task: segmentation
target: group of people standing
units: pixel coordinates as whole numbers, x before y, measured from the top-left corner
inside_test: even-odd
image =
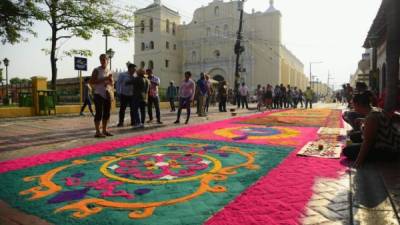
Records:
[[[125,119],[125,112],[128,107],[130,108],[130,125],[136,128],[143,128],[146,120],[146,111],[149,118],[148,123],[153,123],[153,106],[155,110],[156,122],[162,125],[160,109],[160,97],[159,92],[160,78],[153,74],[152,69],[143,70],[143,68],[137,69],[135,64],[127,63],[128,71],[120,74],[116,83],[116,92],[120,101],[120,105],[118,127],[123,127]],[[81,109],[81,116],[87,104],[94,118],[96,132],[95,136],[100,138],[113,135],[107,129],[108,121],[110,117],[111,104],[114,99],[114,82],[113,77],[107,67],[109,59],[106,54],[101,54],[99,59],[101,65],[93,70],[91,78],[85,80],[83,100],[84,104]],[[179,87],[175,87],[173,82],[171,81],[166,93],[166,95],[170,102],[171,112],[176,112],[175,101],[177,98],[179,103],[176,124],[180,122],[181,113],[184,108],[188,111],[185,123],[188,123],[191,115],[191,106],[195,99],[197,100],[197,112],[198,116],[202,117],[207,115],[209,105],[212,97],[215,93],[209,75],[201,73],[199,80],[193,82],[191,72],[187,71],[184,75],[184,80],[180,83]],[[312,102],[314,97],[314,93],[309,86],[305,92],[296,87],[286,86],[282,85],[273,87],[269,83],[266,87],[257,86],[256,95],[258,103],[257,107],[259,111],[264,105],[267,109],[290,108],[288,107],[297,108],[299,102],[303,108],[303,102],[305,102],[305,108],[312,107]],[[217,98],[219,101],[219,112],[226,112],[226,106],[230,91],[228,89],[226,81],[220,81],[217,87]],[[244,82],[239,87],[236,93],[236,101],[237,107],[248,108],[249,89]],[[92,111],[90,98],[90,89],[93,89],[93,98],[95,106],[95,115]]]
[[[122,128],[124,125],[124,117],[126,109],[129,105],[131,114],[131,126],[138,127],[144,127],[146,116],[146,106],[149,119],[147,123],[153,123],[153,106],[154,106],[157,122],[158,124],[162,124],[160,110],[160,100],[158,91],[160,83],[160,78],[154,75],[151,69],[143,70],[145,69],[140,69],[136,70],[136,65],[130,63],[128,66],[128,71],[119,75],[116,85],[116,92],[119,97],[120,101],[119,122],[117,126]]]
[[[162,125],[160,109],[160,101],[159,92],[160,78],[154,75],[152,69],[136,69],[136,64],[127,63],[128,71],[120,74],[115,85],[117,95],[120,101],[119,120],[117,127],[123,127],[125,119],[125,112],[128,107],[130,108],[130,125],[136,128],[143,128],[146,120],[146,108],[149,119],[147,123],[153,123],[153,106],[155,110],[156,122]],[[83,104],[80,114],[81,116],[86,106],[88,106],[89,110],[94,117],[94,122],[96,131],[95,138],[101,138],[114,135],[108,131],[108,124],[110,117],[111,105],[114,100],[114,82],[113,77],[107,66],[109,60],[106,54],[101,54],[99,58],[101,65],[93,70],[91,78],[85,79],[83,94]],[[185,78],[178,89],[171,85],[167,92],[170,97],[171,107],[171,111],[175,111],[175,97],[178,93],[179,99],[179,105],[176,123],[180,123],[180,117],[182,108],[187,108],[187,114],[186,123],[189,123],[190,113],[190,107],[195,95],[196,86],[195,82],[191,79],[191,72],[185,72]],[[91,101],[92,97],[95,105],[95,114],[91,106]],[[203,87],[202,91],[209,89]],[[199,85],[204,84],[199,81]],[[207,82],[203,83],[207,86]]]
[[[294,108],[298,108],[298,104],[301,104],[300,108],[303,108],[303,102],[305,107],[306,108],[312,108],[312,103],[314,99],[315,95],[314,91],[309,86],[304,92],[296,87],[291,87],[290,85],[284,86],[283,84],[274,86],[268,84],[263,87],[260,85],[258,85],[256,91],[257,103],[257,109],[260,110],[264,107],[268,109]]]

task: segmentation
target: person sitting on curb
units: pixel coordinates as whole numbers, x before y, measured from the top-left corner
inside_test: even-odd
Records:
[[[362,121],[359,119],[362,119],[366,117],[358,113],[353,109],[350,110],[345,112],[344,112],[342,116],[343,120],[349,124],[353,129],[357,133],[360,129],[360,125],[359,121]],[[356,89],[354,93],[357,94],[363,94],[368,96],[371,104],[375,107],[377,106],[377,100],[373,93],[372,92],[368,90],[368,86],[363,82],[357,82],[356,85]]]
[[[353,101],[355,111],[366,117],[362,134],[362,143],[350,144],[343,149],[343,153],[349,160],[355,160],[354,167],[360,167],[366,160],[379,159],[386,160],[393,159],[400,155],[400,131],[394,117],[389,115],[385,112],[371,108],[369,96],[365,94],[359,94],[354,96]]]

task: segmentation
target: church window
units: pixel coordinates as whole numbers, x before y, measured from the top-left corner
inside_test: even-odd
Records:
[[[220,35],[220,30],[219,26],[216,26],[215,29],[215,36],[219,37]]]
[[[169,60],[165,60],[165,67],[168,68],[169,66]]]
[[[150,18],[149,23],[149,28],[150,32],[153,32],[153,28],[154,24],[153,18]]]
[[[150,49],[154,49],[154,42],[152,41],[150,41]]]
[[[208,27],[206,32],[208,37],[209,36],[211,35],[211,29],[212,28]]]
[[[141,67],[143,69],[145,66],[145,62],[143,61],[141,61],[140,65],[140,69]]]
[[[143,41],[141,44],[141,50],[144,51],[145,49],[145,43]]]
[[[143,19],[140,23],[140,27],[141,33],[144,33],[145,29],[145,23]]]
[[[192,62],[196,62],[197,60],[197,55],[196,51],[192,51]]]
[[[167,40],[166,45],[166,49],[169,49],[169,42]]]
[[[221,57],[220,56],[220,51],[219,50],[215,50],[214,52],[214,56],[217,58]]]
[[[170,31],[170,22],[167,18],[166,23],[166,32],[169,33]]]
[[[154,69],[154,64],[152,60],[151,59],[148,63],[148,68],[150,69]]]
[[[174,51],[175,50],[177,49],[177,45],[175,43],[173,46]]]
[[[172,27],[172,34],[175,35],[176,33],[176,26],[175,22],[173,22]]]
[[[227,24],[225,24],[224,27],[224,35],[226,38],[229,34],[229,28]]]
[[[214,14],[215,16],[219,16],[219,8],[217,5],[214,9]]]

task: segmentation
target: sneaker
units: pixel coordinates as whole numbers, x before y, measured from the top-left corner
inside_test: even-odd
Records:
[[[163,124],[163,122],[161,121],[157,121],[158,124]]]
[[[107,136],[101,133],[97,133],[93,136],[96,138],[104,138]]]
[[[102,135],[109,136],[115,136],[113,134],[107,131],[106,131],[102,133],[104,134]]]
[[[83,116],[84,116],[83,112],[82,112],[78,115]]]
[[[118,123],[117,126],[118,127],[123,127],[123,124],[122,123]]]
[[[188,124],[189,122],[189,120],[187,120],[186,119],[185,124]]]
[[[179,124],[181,122],[178,120],[173,123],[175,124]]]
[[[152,120],[148,120],[147,123],[152,123],[154,121]]]

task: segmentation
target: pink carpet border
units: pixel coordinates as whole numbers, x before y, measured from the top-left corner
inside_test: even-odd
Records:
[[[203,224],[208,225],[260,225],[278,225],[283,224],[288,225],[301,224],[300,221],[304,213],[306,206],[313,194],[313,187],[317,178],[338,178],[348,168],[340,162],[343,160],[306,157],[300,157],[295,154],[302,148],[298,146],[280,165],[272,169],[266,176],[262,177],[255,183],[244,191],[220,211],[212,216]]]

